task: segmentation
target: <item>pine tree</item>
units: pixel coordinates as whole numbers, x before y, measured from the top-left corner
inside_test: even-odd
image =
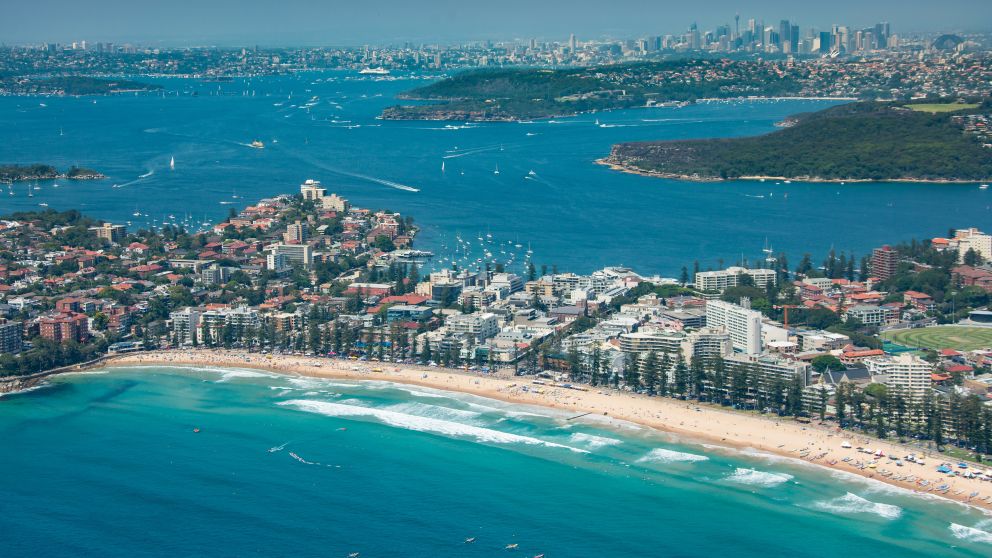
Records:
[[[632,390],[638,390],[641,386],[640,373],[638,369],[638,360],[636,355],[632,353],[626,353],[624,360],[624,382],[626,386]]]
[[[657,354],[654,350],[647,352],[647,355],[640,364],[643,371],[642,378],[642,383],[644,387],[649,393],[653,395],[657,393],[659,388],[659,381],[658,370],[659,364]]]

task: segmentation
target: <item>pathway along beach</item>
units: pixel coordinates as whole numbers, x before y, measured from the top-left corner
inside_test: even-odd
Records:
[[[549,384],[535,384],[531,378],[474,374],[459,370],[409,365],[337,360],[302,356],[272,355],[225,350],[192,350],[134,353],[113,358],[105,366],[161,365],[168,366],[199,366],[255,369],[290,375],[332,379],[383,381],[414,385],[487,397],[513,403],[550,407],[580,414],[604,415],[682,436],[688,441],[694,440],[735,450],[756,450],[875,480],[919,494],[944,498],[992,511],[992,477],[981,476],[987,480],[971,479],[938,472],[936,468],[946,461],[941,454],[926,449],[870,438],[832,426],[800,423],[788,418],[771,417],[726,409],[710,405],[585,386],[575,389]],[[923,461],[923,465],[901,459],[912,452]],[[870,448],[873,453],[883,452],[879,459],[856,448]],[[897,456],[905,465],[899,466],[888,456]],[[951,469],[965,472],[952,463]]]

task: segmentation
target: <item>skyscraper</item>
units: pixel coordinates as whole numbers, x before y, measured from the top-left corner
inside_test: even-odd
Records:
[[[779,28],[779,41],[782,52],[791,53],[792,52],[792,26],[789,20],[781,20]]]
[[[832,47],[831,40],[832,34],[828,31],[823,31],[819,33],[819,52],[822,54],[829,53]]]

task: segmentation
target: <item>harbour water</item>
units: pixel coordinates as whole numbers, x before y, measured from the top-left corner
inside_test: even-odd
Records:
[[[701,445],[626,424],[588,418],[571,421],[562,412],[389,383],[363,383],[282,377],[249,370],[143,367],[60,377],[42,389],[0,398],[0,495],[0,528],[5,556],[313,556],[411,557],[507,555],[506,545],[520,545],[512,555],[562,557],[714,556],[733,548],[734,556],[960,557],[988,556],[992,549],[992,519],[958,504],[936,501],[795,461]]]
[[[831,248],[860,256],[881,243],[946,234],[948,227],[987,226],[992,210],[992,194],[973,185],[923,184],[781,184],[774,182],[691,183],[621,174],[592,163],[619,141],[749,135],[771,131],[784,116],[829,107],[828,101],[753,101],[704,104],[682,108],[636,109],[529,123],[392,122],[375,120],[382,108],[396,103],[394,94],[426,82],[416,78],[378,81],[349,72],[325,72],[209,83],[190,79],[159,79],[166,93],[90,98],[0,98],[0,162],[75,164],[105,172],[109,179],[89,182],[45,181],[28,197],[29,184],[14,185],[14,195],[0,194],[0,211],[35,209],[79,209],[101,218],[143,226],[175,220],[200,225],[265,196],[294,191],[305,178],[315,178],[360,206],[393,209],[415,217],[424,230],[417,246],[466,264],[483,256],[476,239],[490,233],[501,248],[492,257],[521,264],[526,246],[532,246],[534,263],[585,273],[606,265],[629,265],[644,273],[675,274],[698,259],[703,269],[759,257],[766,242],[796,263],[806,251],[820,258]],[[455,256],[458,236],[473,245]],[[263,150],[248,146],[256,138],[266,144]]]

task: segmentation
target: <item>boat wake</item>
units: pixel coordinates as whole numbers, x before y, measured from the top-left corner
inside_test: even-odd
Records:
[[[286,448],[287,446],[290,442],[286,442],[282,444],[277,446],[274,446],[268,449],[268,453],[274,453],[279,452]]]
[[[314,465],[318,466],[322,464],[315,462],[309,461],[303,458],[294,452],[289,452],[289,455],[294,459],[301,463],[308,465]]]
[[[152,168],[150,171],[149,169],[146,173],[139,175],[139,177],[137,178],[141,179],[146,178],[152,176],[155,172]]]
[[[765,472],[746,468],[737,468],[734,473],[725,478],[727,481],[747,485],[767,487],[774,487],[789,481],[794,477],[788,474],[780,473]]]
[[[970,542],[976,542],[992,544],[992,533],[973,527],[969,527],[954,523],[951,523],[949,527],[953,535],[958,539]]]
[[[376,183],[400,190],[412,192],[420,192],[420,189],[411,186],[388,180],[357,173],[342,170],[325,164],[310,157],[301,154],[283,150],[283,152],[290,156],[319,168],[333,173]]]
[[[858,514],[873,514],[885,519],[892,520],[899,518],[903,512],[899,506],[888,504],[872,502],[866,499],[860,497],[852,493],[847,493],[844,496],[827,501],[816,502],[812,505],[816,509],[833,513]]]
[[[535,438],[452,421],[403,413],[394,410],[363,407],[338,403],[309,400],[288,400],[277,404],[283,406],[290,406],[305,411],[340,418],[370,418],[392,427],[458,438],[471,438],[478,442],[501,444],[515,444],[536,445],[565,449],[579,453],[589,453],[584,450]]]
[[[701,455],[660,448],[656,448],[636,461],[639,463],[666,463],[689,462],[697,462],[706,461],[710,458]]]

